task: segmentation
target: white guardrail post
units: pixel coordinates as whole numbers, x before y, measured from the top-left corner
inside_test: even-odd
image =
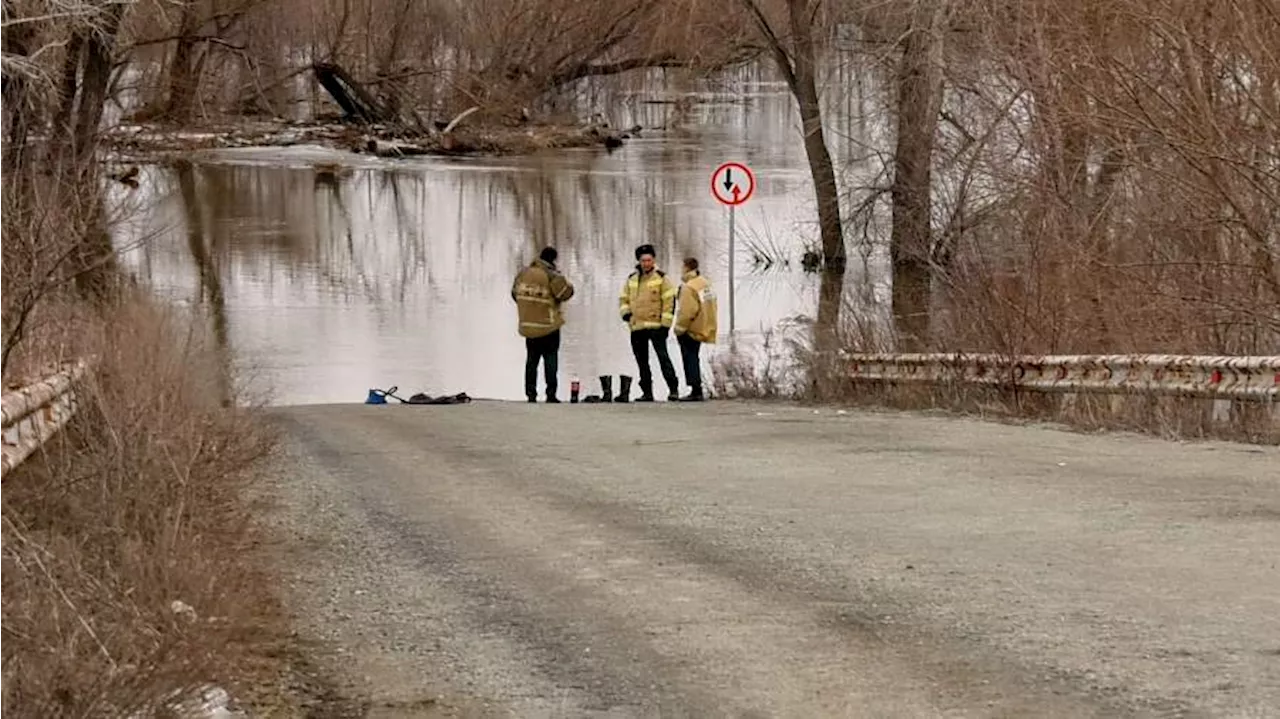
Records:
[[[75,393],[76,385],[88,371],[88,361],[80,360],[43,379],[26,386],[4,393],[0,399],[0,411],[3,421],[3,456],[0,465],[0,478],[5,475],[36,451],[41,445],[66,425],[77,409]]]
[[[1266,402],[1280,401],[1280,356],[1094,355],[1057,355],[1005,356],[989,354],[938,353],[932,354],[859,354],[846,353],[844,357],[850,378],[856,382],[899,383],[964,383],[1030,390],[1080,393],[1151,394]]]

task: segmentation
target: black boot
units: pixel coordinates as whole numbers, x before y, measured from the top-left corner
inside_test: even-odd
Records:
[[[626,403],[630,401],[629,397],[632,380],[632,377],[625,375],[619,375],[619,390],[617,395],[612,401],[622,403]]]
[[[655,400],[651,384],[645,386],[642,382],[639,387],[641,395],[634,401],[639,402],[654,402]]]
[[[599,377],[602,389],[601,402],[613,402],[612,385],[612,376],[606,375]]]

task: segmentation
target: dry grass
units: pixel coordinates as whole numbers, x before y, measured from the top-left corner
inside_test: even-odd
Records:
[[[1280,136],[1280,65],[1272,48],[1280,23],[1273,6],[1260,2],[1134,0],[1126,3],[887,3],[885,34],[867,38],[861,51],[883,67],[882,119],[894,129],[894,139],[870,139],[869,154],[883,159],[875,180],[850,192],[849,203],[872,251],[887,239],[894,292],[890,302],[862,299],[842,308],[837,292],[823,296],[816,316],[843,320],[823,322],[848,351],[988,352],[1008,355],[1114,353],[1262,355],[1280,354],[1280,180],[1274,155]],[[989,416],[1052,419],[1087,428],[1130,428],[1172,437],[1221,437],[1274,443],[1279,431],[1271,407],[1179,398],[1054,396],[967,387],[882,387],[851,384],[827,343],[822,353],[801,345],[796,359],[808,375],[797,394],[817,400],[870,402],[910,408],[939,407]],[[899,29],[928,37],[928,73],[912,65],[912,42],[895,40],[889,51],[881,43]],[[944,26],[916,18],[912,27],[892,27],[910,7],[946,11]],[[737,367],[734,381],[749,378],[751,391],[772,381]],[[919,79],[940,69],[936,84]]]
[[[5,3],[6,84],[3,208],[3,368],[6,387],[42,377],[52,364],[76,357],[97,357],[93,373],[81,389],[79,415],[38,453],[5,477],[2,513],[3,657],[2,709],[6,716],[58,717],[151,715],[165,703],[212,681],[235,691],[249,684],[269,684],[283,662],[268,655],[278,651],[282,619],[267,581],[252,562],[255,539],[245,487],[275,441],[271,430],[259,421],[254,400],[237,388],[224,350],[214,345],[205,319],[162,306],[122,281],[116,266],[110,227],[132,208],[105,188],[102,165],[94,153],[101,102],[83,70],[76,94],[64,96],[52,82],[57,62],[43,69],[15,62],[10,50],[60,47],[58,37],[103,28],[55,17],[37,25],[14,24]],[[86,122],[67,139],[43,123],[59,97],[85,111]],[[92,17],[123,6],[68,2],[64,6],[88,8]],[[86,51],[99,71],[111,61]]]
[[[3,709],[6,716],[121,716],[156,704],[161,697],[211,681],[234,687],[247,665],[261,666],[260,655],[281,624],[272,599],[247,554],[254,540],[243,492],[254,468],[273,446],[273,436],[248,407],[223,407],[226,371],[193,318],[157,307],[144,298],[129,295],[104,313],[61,311],[63,317],[78,316],[76,337],[55,336],[45,343],[31,341],[23,361],[35,365],[45,350],[99,357],[93,377],[83,389],[81,410],[67,429],[5,479],[3,513]]]
[[[808,373],[796,361],[800,351],[796,339],[808,325],[800,322],[786,322],[778,328],[765,331],[756,341],[729,342],[726,352],[719,353],[713,358],[710,382],[714,397],[726,399],[766,399],[798,397],[804,393],[804,383]]]
[[[886,384],[852,381],[838,352],[820,352],[814,348],[812,323],[796,323],[765,334],[760,345],[725,353],[714,362],[712,384],[719,398],[778,399],[869,408],[882,407],[913,411],[938,410],[999,421],[1048,421],[1084,431],[1129,430],[1171,439],[1220,439],[1262,444],[1280,444],[1280,412],[1265,403],[1165,396],[1045,393],[966,384]],[[851,351],[883,351],[883,338],[871,323],[853,321],[858,313],[845,310],[846,325],[837,344]]]

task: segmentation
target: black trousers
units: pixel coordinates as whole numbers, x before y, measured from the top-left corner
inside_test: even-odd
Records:
[[[533,399],[537,397],[537,369],[540,360],[543,364],[547,398],[555,398],[558,387],[558,352],[560,345],[560,331],[556,330],[548,335],[537,338],[526,338],[525,393],[527,398]]]
[[[630,340],[633,353],[637,362],[639,374],[639,385],[642,395],[652,395],[653,385],[653,377],[649,361],[649,348],[651,344],[659,362],[661,372],[671,395],[678,394],[678,379],[667,348],[668,328],[660,329],[644,329],[632,331]]]
[[[687,334],[677,335],[677,341],[680,348],[685,379],[686,384],[691,388],[692,393],[696,396],[702,395],[702,383],[700,363],[700,350],[702,343],[692,338]]]

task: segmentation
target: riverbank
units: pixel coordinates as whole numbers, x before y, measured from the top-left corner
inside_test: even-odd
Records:
[[[391,158],[410,156],[526,155],[547,150],[601,147],[611,151],[644,131],[638,127],[623,131],[599,125],[526,124],[518,126],[462,125],[445,132],[438,128],[423,132],[385,125],[364,125],[339,122],[312,122],[229,118],[179,126],[166,123],[141,122],[120,124],[102,135],[104,148],[123,158],[155,160],[201,150],[248,147],[284,147],[307,144],[324,146],[360,154]]]

